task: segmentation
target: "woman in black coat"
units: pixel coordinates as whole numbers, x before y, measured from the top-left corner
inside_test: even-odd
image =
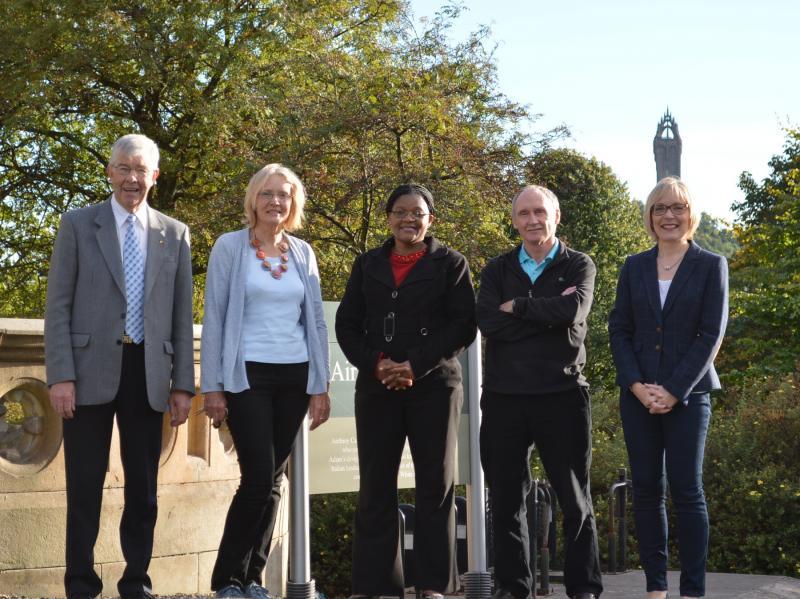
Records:
[[[355,520],[352,581],[353,596],[402,595],[404,583],[398,526],[397,479],[403,446],[408,438],[416,476],[415,532],[416,584],[423,596],[435,598],[458,588],[455,548],[454,472],[458,420],[463,399],[460,364],[456,358],[475,337],[474,293],[466,258],[426,234],[434,218],[432,193],[418,184],[398,186],[390,195],[385,208],[392,237],[382,245],[356,258],[336,319],[336,332],[339,344],[351,364],[358,368],[355,403],[360,479],[359,499]]]

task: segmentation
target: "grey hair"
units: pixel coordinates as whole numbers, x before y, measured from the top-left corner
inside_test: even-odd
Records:
[[[116,140],[111,149],[109,164],[113,166],[114,160],[120,156],[142,156],[146,161],[149,167],[154,170],[158,169],[160,156],[158,148],[155,142],[146,136],[139,134],[127,134]]]
[[[541,185],[531,184],[524,187],[513,197],[511,205],[511,215],[513,219],[516,201],[525,191],[536,191],[542,195],[545,199],[549,200],[554,210],[560,210],[558,198],[554,192],[547,188]]]

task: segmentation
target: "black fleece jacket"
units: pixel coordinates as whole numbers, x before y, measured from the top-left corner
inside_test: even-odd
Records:
[[[587,255],[568,248],[563,242],[559,242],[559,250],[551,263],[532,285],[519,262],[519,247],[490,261],[483,270],[477,303],[477,323],[486,341],[483,389],[499,393],[535,395],[558,392],[589,385],[582,373],[586,359],[584,341],[587,330],[587,317],[591,308],[596,272],[595,265]],[[509,300],[515,300],[513,314],[501,311],[498,306]],[[572,286],[577,288],[576,292],[566,295],[561,292]]]

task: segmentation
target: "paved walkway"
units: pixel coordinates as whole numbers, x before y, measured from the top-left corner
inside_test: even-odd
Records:
[[[707,573],[705,599],[800,599],[800,579],[775,576],[736,574]],[[603,574],[604,591],[601,599],[643,599],[645,595],[645,583],[643,571],[638,570],[620,574]],[[679,599],[679,572],[668,572],[668,585],[670,589],[670,599]],[[556,582],[553,586],[554,593],[546,597],[550,599],[563,599],[567,597],[562,584]]]

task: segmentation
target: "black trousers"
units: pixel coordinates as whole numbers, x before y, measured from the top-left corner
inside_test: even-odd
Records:
[[[143,344],[124,346],[119,390],[112,403],[90,406],[78,406],[72,419],[63,420],[63,429],[67,498],[66,560],[65,587],[67,597],[75,595],[100,595],[103,584],[94,569],[94,546],[98,535],[104,482],[108,464],[114,417],[117,421],[124,478],[124,507],[120,524],[120,539],[126,567],[118,584],[118,591],[123,598],[151,588],[151,581],[147,573],[152,553],[154,528],[157,516],[157,477],[161,446],[163,414],[149,407],[146,388]]]
[[[484,391],[481,400],[483,417],[480,432],[481,460],[491,494],[495,557],[495,578],[497,586],[510,592],[518,599],[525,599],[531,595],[532,577],[529,566],[529,543],[525,500],[531,489],[530,454],[535,442],[547,476],[555,491],[563,513],[565,544],[565,588],[570,598],[579,592],[589,592],[599,596],[602,590],[596,527],[591,498],[589,472],[591,461],[591,414],[589,394],[584,387],[563,392],[539,395],[507,395]]]
[[[353,551],[352,594],[377,595],[403,595],[404,577],[400,548],[397,485],[399,466],[406,437],[408,439],[414,465],[416,486],[414,552],[417,576],[416,585],[419,590],[454,592],[458,587],[455,544],[454,474],[458,422],[463,398],[462,389],[441,389],[418,395],[403,391],[388,391],[376,393],[355,392],[355,410],[360,478],[360,488],[356,515]]]
[[[246,371],[250,388],[240,393],[228,393],[228,422],[239,462],[241,481],[229,509],[215,565],[212,573],[211,588],[216,591],[232,583],[244,588],[252,582],[261,583],[269,551],[280,498],[281,481],[299,429],[308,410],[310,396],[306,393],[308,374],[308,363],[290,364],[273,364],[246,362]]]

